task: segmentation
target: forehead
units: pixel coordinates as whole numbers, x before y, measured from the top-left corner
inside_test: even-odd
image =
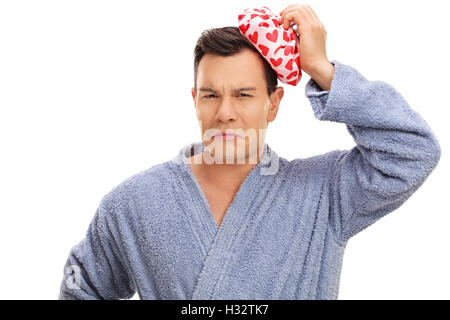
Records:
[[[264,65],[259,54],[248,49],[245,49],[237,54],[230,56],[223,56],[211,54],[205,54],[200,61],[197,72],[197,82],[199,86],[218,87],[228,86],[239,87],[253,86],[256,87],[262,87],[266,85],[264,74]]]

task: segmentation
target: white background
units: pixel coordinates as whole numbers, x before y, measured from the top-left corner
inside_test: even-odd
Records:
[[[237,15],[247,7],[267,6],[277,14],[293,1],[275,1],[23,1],[0,1],[0,195],[0,299],[57,299],[65,262],[71,248],[82,239],[102,197],[127,177],[154,165],[172,159],[184,145],[201,139],[190,90],[193,85],[193,48],[202,31],[208,28],[237,25]],[[339,299],[449,299],[450,275],[450,212],[448,204],[449,161],[447,151],[449,132],[449,63],[448,32],[450,28],[447,1],[308,1],[328,32],[327,57],[353,66],[369,80],[382,80],[394,86],[433,129],[442,147],[441,160],[424,185],[401,207],[350,239],[344,256]],[[298,87],[281,84],[286,90],[276,120],[269,124],[266,140],[279,155],[289,160],[311,156],[356,145],[343,124],[317,120],[303,90],[310,76],[305,73]]]

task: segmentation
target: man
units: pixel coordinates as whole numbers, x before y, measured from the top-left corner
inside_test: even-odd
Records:
[[[336,150],[317,156],[289,161],[281,157],[264,142],[264,134],[269,122],[274,121],[283,95],[283,87],[277,87],[277,76],[251,43],[234,27],[212,29],[202,34],[195,49],[193,99],[202,135],[202,141],[186,145],[172,160],[156,165],[127,179],[104,196],[89,227],[86,237],[72,249],[65,265],[65,276],[61,284],[60,299],[130,299],[136,291],[141,299],[337,299],[341,266],[345,247],[350,238],[402,204],[420,187],[439,162],[441,149],[431,129],[392,86],[382,81],[369,81],[353,68],[336,60],[329,62],[325,50],[326,30],[308,5],[291,5],[280,13],[281,22],[286,28],[293,20],[300,35],[301,69],[312,77],[306,85],[306,94],[318,119],[345,123],[356,144],[351,150]]]

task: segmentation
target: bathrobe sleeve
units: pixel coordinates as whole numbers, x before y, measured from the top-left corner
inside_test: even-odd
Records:
[[[367,227],[388,213],[398,208],[422,185],[439,161],[441,152],[439,143],[428,125],[417,112],[413,111],[403,97],[391,85],[379,80],[369,81],[354,68],[333,59],[331,62],[335,67],[333,80],[329,91],[323,91],[314,80],[310,79],[305,88],[305,93],[312,106],[316,119],[344,123],[356,144],[351,150],[338,150],[331,166],[331,181],[329,186],[330,202],[329,223],[338,240],[344,243],[351,237]]]
[[[118,248],[117,243],[114,239],[110,228],[111,222],[111,215],[109,211],[102,201],[89,225],[87,233],[84,239],[71,249],[69,256],[64,267],[64,278],[61,284],[59,298],[61,300],[108,300],[129,299],[134,295],[135,291],[124,267]]]

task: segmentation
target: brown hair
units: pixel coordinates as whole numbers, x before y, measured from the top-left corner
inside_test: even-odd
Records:
[[[194,88],[197,93],[197,72],[198,66],[203,55],[207,53],[225,56],[229,56],[240,53],[245,47],[258,53],[264,64],[264,73],[267,86],[267,92],[269,97],[274,91],[278,84],[277,75],[270,65],[266,60],[248,39],[243,35],[241,33],[238,27],[232,26],[227,27],[213,28],[203,31],[196,44],[194,51]]]

